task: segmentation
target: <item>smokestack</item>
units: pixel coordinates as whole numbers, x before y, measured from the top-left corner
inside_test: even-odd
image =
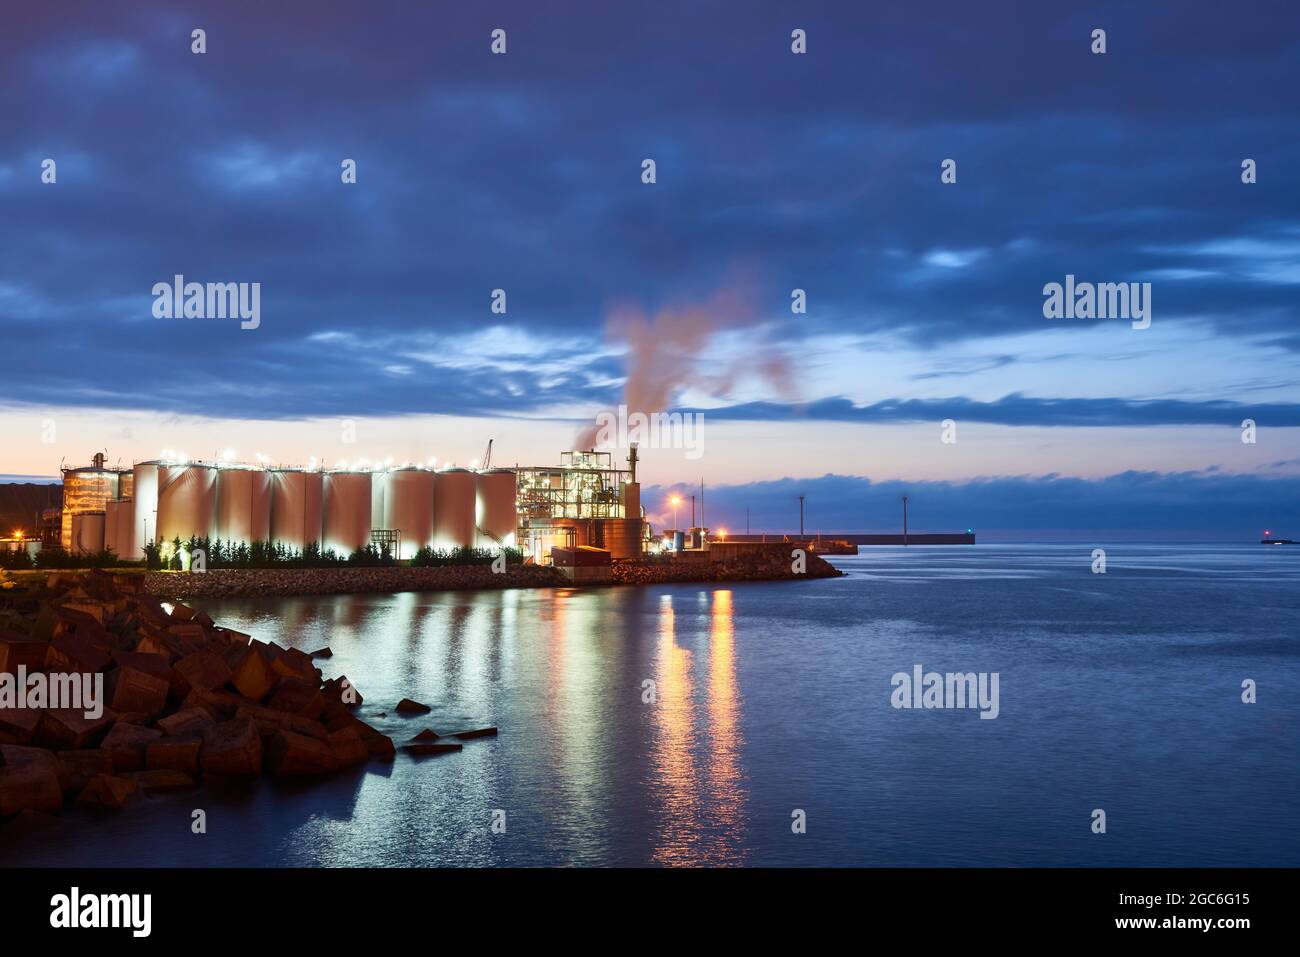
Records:
[[[637,482],[637,464],[638,460],[636,443],[631,443],[628,459],[630,470],[630,482],[634,484]]]

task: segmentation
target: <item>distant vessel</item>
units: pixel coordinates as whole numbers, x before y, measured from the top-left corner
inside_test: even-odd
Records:
[[[1297,544],[1296,541],[1289,539],[1281,539],[1272,537],[1271,531],[1265,529],[1264,536],[1260,541],[1260,544],[1271,545],[1292,545]]]

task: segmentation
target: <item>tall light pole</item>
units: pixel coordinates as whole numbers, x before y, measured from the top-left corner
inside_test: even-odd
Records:
[[[673,530],[677,532],[677,507],[680,502],[680,497],[676,495],[673,495],[670,500],[673,507],[673,513],[674,517],[673,524]]]
[[[800,536],[804,536],[804,503],[805,495],[799,495],[798,497],[800,505]]]
[[[908,525],[907,516],[908,496],[902,496],[903,508],[903,543],[906,547],[908,543]]]

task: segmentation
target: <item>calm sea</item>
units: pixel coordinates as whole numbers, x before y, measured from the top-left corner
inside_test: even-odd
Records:
[[[497,724],[500,737],[466,742],[461,754],[372,766],[313,784],[208,785],[105,820],[75,810],[36,830],[0,829],[0,860],[9,865],[1297,865],[1300,851],[1300,547],[1114,545],[1107,547],[1107,574],[1092,574],[1090,546],[1020,545],[869,550],[837,561],[847,578],[793,583],[359,596],[202,603],[218,622],[304,651],[330,645],[326,675],[347,674],[365,697],[361,715],[401,743],[427,726],[441,733]],[[998,673],[999,715],[991,721],[968,709],[899,710],[891,707],[892,674],[928,671]],[[428,716],[399,718],[392,708],[405,695],[434,706]],[[190,833],[194,808],[207,811],[207,834]],[[1241,702],[1246,678],[1257,683],[1257,704]],[[1093,810],[1105,810],[1106,834],[1092,834]],[[800,811],[807,831],[793,833]]]

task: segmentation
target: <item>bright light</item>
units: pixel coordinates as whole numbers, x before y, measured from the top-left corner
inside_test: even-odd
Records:
[[[233,461],[236,457],[236,452],[232,449],[226,449],[222,454],[222,459],[227,462]]]
[[[728,531],[724,528],[719,530],[719,534],[720,540],[725,541],[726,536]]]
[[[670,504],[675,506],[680,504],[681,500],[679,496],[673,495],[670,500]]]

